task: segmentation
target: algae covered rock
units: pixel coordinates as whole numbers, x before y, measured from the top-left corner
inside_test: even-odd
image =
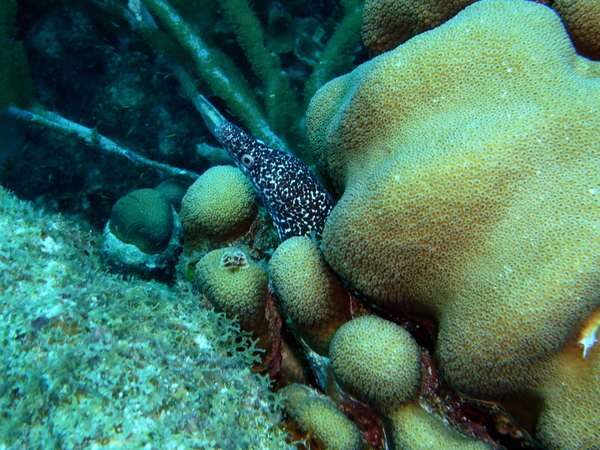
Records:
[[[578,398],[575,391],[565,391],[556,403],[550,386],[559,386],[566,372],[555,368],[566,348],[574,347],[588,317],[600,305],[600,186],[597,175],[600,162],[600,64],[577,55],[558,17],[550,8],[532,2],[516,0],[482,0],[466,8],[445,24],[420,35],[324,86],[312,100],[307,117],[307,129],[318,167],[342,195],[327,222],[323,236],[324,256],[335,271],[380,307],[425,317],[439,324],[439,338],[434,352],[441,371],[449,385],[472,396],[527,402],[533,397],[541,399],[547,409],[540,435],[549,447],[554,441],[553,429],[562,429],[560,448],[576,448],[584,442],[574,424],[575,419],[598,441],[600,386],[587,382],[585,392],[594,399],[576,419],[558,405]],[[580,351],[577,363],[593,374],[598,362]],[[538,411],[534,403],[528,403],[531,415]]]
[[[61,217],[39,212],[0,189],[0,324],[2,386],[0,399],[3,411],[0,423],[0,447],[8,449],[56,448],[86,450],[105,448],[148,449],[204,448],[292,449],[277,425],[280,411],[265,379],[252,374],[249,367],[257,360],[248,336],[239,333],[237,324],[223,314],[199,308],[196,296],[158,283],[123,278],[106,273],[97,249],[98,235],[79,230]]]

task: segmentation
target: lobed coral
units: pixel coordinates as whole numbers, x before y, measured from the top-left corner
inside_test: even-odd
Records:
[[[282,303],[284,310],[299,334],[313,350],[324,356],[328,355],[330,342],[337,329],[350,318],[349,299],[348,294],[336,276],[327,265],[316,243],[305,237],[293,237],[286,240],[277,247],[269,263],[269,271],[272,283]]]
[[[569,342],[553,360],[550,369],[551,373],[543,388],[543,395],[544,401],[539,415],[538,428],[540,441],[547,443],[548,449],[597,449],[600,444],[598,429],[600,425],[600,416],[598,412],[598,405],[600,378],[600,351],[595,347],[583,359],[581,347],[573,342]]]
[[[187,254],[199,247],[202,240],[211,239],[222,242],[239,237],[248,231],[252,222],[256,219],[258,210],[254,192],[252,186],[239,169],[229,166],[216,166],[203,173],[187,191],[182,201],[180,217],[186,241],[185,245]]]
[[[173,206],[161,192],[153,189],[139,189],[128,194],[117,201],[113,207],[111,217],[108,226],[113,235],[121,241],[125,243],[134,245],[141,251],[148,254],[157,254],[167,249],[172,236],[174,228]]]
[[[179,180],[175,178],[169,178],[162,182],[157,186],[153,189],[163,194],[172,205],[176,212],[179,213],[180,212],[182,200],[190,186],[190,184],[186,182]]]
[[[402,403],[409,403],[418,397],[421,375],[420,359],[421,349],[407,330],[393,323],[378,317],[368,315],[356,318],[341,326],[336,333],[331,346],[331,361],[332,371],[343,389],[383,413],[394,412]]]
[[[394,448],[400,450],[421,450],[434,449],[471,450],[489,448],[488,444],[461,434],[439,418],[426,411],[419,403],[419,395],[422,391],[422,371],[421,358],[423,351],[406,329],[394,323],[372,315],[365,315],[352,320],[341,326],[336,333],[332,342],[330,355],[332,372],[336,380],[345,391],[371,406],[382,415],[389,427]]]
[[[600,2],[593,0],[555,0],[551,5],[561,17],[578,52],[587,57],[596,60],[600,60],[600,19]]]
[[[101,248],[104,259],[115,272],[138,276],[145,279],[171,279],[175,271],[176,260],[181,251],[181,228],[178,216],[174,210],[173,205],[163,193],[158,190],[145,188],[134,191],[119,199],[113,206],[111,218],[104,228]]]
[[[401,450],[428,450],[432,449],[441,450],[489,450],[490,446],[485,443],[460,434],[453,430],[440,420],[427,412],[417,403],[413,402],[401,406],[389,414],[393,435],[394,448]]]
[[[268,330],[268,323],[266,317],[266,309],[268,290],[268,279],[266,271],[258,264],[250,259],[242,250],[234,247],[213,250],[203,257],[196,266],[195,273],[196,281],[199,288],[207,297],[217,310],[226,313],[228,317],[238,319],[243,330],[253,333],[257,337],[264,337]]]
[[[303,431],[307,432],[310,438],[318,440],[327,450],[359,450],[364,449],[359,429],[336,405],[331,399],[304,385],[292,384],[280,390],[279,394],[284,397],[283,402],[287,413],[300,427]]]
[[[600,206],[597,167],[600,162],[600,66],[576,54],[558,16],[548,7],[521,0],[483,0],[472,5],[438,28],[420,35],[327,84],[312,99],[307,118],[307,128],[317,164],[342,197],[326,224],[323,239],[325,259],[340,276],[382,308],[434,320],[440,326],[435,355],[445,379],[455,388],[473,396],[528,404],[529,418],[540,417],[538,435],[549,448],[598,448],[588,443],[600,439],[596,430],[581,438],[578,429],[598,430],[598,384],[583,380],[571,391],[563,391],[556,402],[556,387],[570,379],[569,363],[561,355],[578,347],[576,340],[588,316],[598,307],[599,274],[597,229]],[[583,393],[593,399],[579,417],[559,406],[574,401]],[[593,381],[598,366],[595,357],[584,358],[580,349],[576,359]],[[544,416],[536,416],[537,406],[533,399],[541,399]]]
[[[267,380],[250,373],[250,367],[256,360],[255,349],[246,334],[240,334],[237,324],[222,314],[199,308],[196,296],[157,283],[123,279],[105,273],[97,253],[98,236],[80,231],[62,218],[38,212],[0,188],[0,342],[0,369],[3,375],[0,385],[0,447],[8,449],[95,449],[102,448],[155,449],[204,448],[288,449],[283,432],[276,427],[279,417],[278,396],[269,392]]]
[[[393,49],[414,36],[437,27],[451,18],[467,6],[475,2],[477,0],[428,0],[415,2],[410,0],[366,0],[363,15],[362,35],[365,46],[369,49],[372,55],[376,56]]]
[[[398,46],[414,36],[434,28],[446,22],[467,6],[477,0],[429,0],[416,2],[404,0],[366,0],[364,9],[362,33],[365,45],[373,56],[377,56]],[[586,57],[596,60],[600,60],[600,4],[595,0],[531,0],[540,3],[549,5],[560,15],[578,53]]]

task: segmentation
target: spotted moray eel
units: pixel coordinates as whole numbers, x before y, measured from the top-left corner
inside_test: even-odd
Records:
[[[252,184],[256,192],[266,207],[272,218],[274,226],[281,241],[296,236],[313,236],[320,240],[326,219],[335,205],[335,201],[322,185],[311,170],[299,158],[280,150],[268,147],[245,132],[239,127],[226,121],[217,126],[214,134]]]

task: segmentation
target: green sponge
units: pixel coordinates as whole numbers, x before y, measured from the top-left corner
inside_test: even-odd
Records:
[[[153,189],[141,189],[132,192],[119,199],[113,207],[109,227],[112,234],[124,243],[135,245],[141,251],[148,254],[158,254],[167,249],[174,229],[174,222],[172,206],[163,194]]]

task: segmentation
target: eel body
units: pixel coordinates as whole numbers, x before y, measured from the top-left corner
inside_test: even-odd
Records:
[[[216,128],[215,136],[234,160],[240,169],[252,183],[255,190],[271,215],[274,226],[282,242],[290,237],[299,236],[313,236],[320,239],[327,217],[335,205],[335,201],[322,185],[311,170],[298,158],[286,152],[268,147],[245,132],[240,127],[225,121]]]

